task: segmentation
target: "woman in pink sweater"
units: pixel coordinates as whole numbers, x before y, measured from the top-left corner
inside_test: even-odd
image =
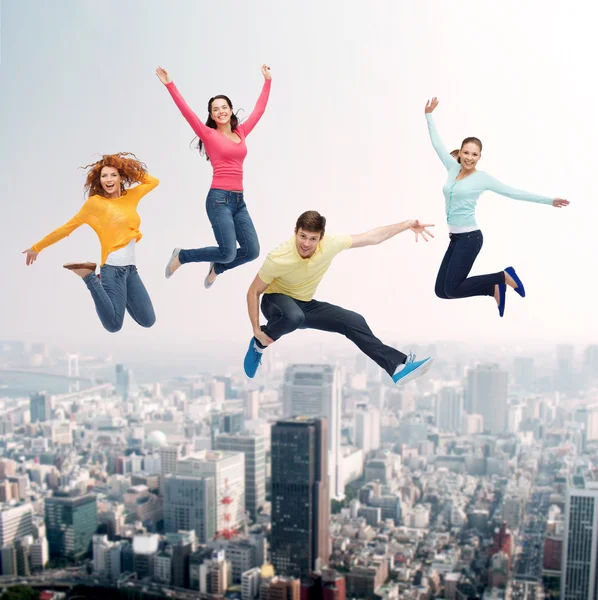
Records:
[[[166,267],[165,275],[168,279],[183,264],[190,262],[210,262],[210,268],[204,282],[205,288],[210,288],[219,274],[256,259],[260,251],[258,237],[244,201],[243,186],[243,162],[247,154],[246,138],[258,122],[265,111],[271,86],[270,67],[263,65],[261,69],[265,80],[262,91],[254,109],[245,122],[241,123],[233,112],[233,106],[228,96],[220,95],[210,98],[208,105],[208,118],[205,125],[190,108],[181,95],[166,70],[158,66],[156,73],[161,82],[165,85],[182,114],[199,138],[199,149],[213,165],[213,178],[206,202],[206,210],[211,223],[218,246],[190,249],[175,248]]]

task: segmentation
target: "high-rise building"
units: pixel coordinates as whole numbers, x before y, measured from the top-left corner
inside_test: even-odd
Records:
[[[326,418],[328,426],[328,463],[329,487],[331,497],[339,499],[344,498],[344,489],[342,473],[341,436],[341,399],[342,391],[339,371],[335,366],[327,364],[297,364],[289,366],[286,370],[284,378],[284,417],[301,416]]]
[[[163,446],[159,448],[160,466],[160,491],[163,496],[165,492],[165,479],[166,475],[177,473],[177,461],[185,455],[186,447],[182,444],[174,444],[172,445]]]
[[[436,426],[441,430],[451,432],[459,432],[461,429],[463,414],[463,395],[460,389],[453,387],[443,387],[438,394],[436,408]]]
[[[217,533],[238,530],[245,522],[245,455],[239,452],[217,451],[203,451],[180,459],[177,464],[177,474],[195,477],[214,478],[214,490],[213,503],[216,507],[216,523]]]
[[[574,369],[575,351],[574,346],[570,345],[557,345],[556,352],[556,363],[555,386],[557,390],[565,392],[573,390],[575,386],[575,373]]]
[[[381,436],[381,419],[379,410],[366,404],[357,404],[355,412],[355,435],[354,442],[356,447],[363,449],[364,455],[366,455],[373,450],[377,450],[380,446]]]
[[[589,442],[598,440],[598,403],[584,406],[576,411],[574,420],[582,425],[582,429],[581,433],[584,446]]]
[[[584,373],[587,380],[591,381],[598,378],[598,345],[590,345],[585,349],[584,354]]]
[[[45,520],[50,553],[51,557],[61,557],[75,560],[86,555],[90,551],[92,538],[96,531],[98,523],[97,510],[97,500],[95,495],[91,494],[74,495],[66,492],[58,492],[45,500]]]
[[[215,481],[213,477],[200,477],[177,475],[165,475],[164,518],[165,531],[175,533],[181,530],[193,530],[201,544],[205,544],[212,540],[216,533]]]
[[[513,368],[515,384],[529,389],[533,387],[535,380],[535,374],[534,361],[533,357],[522,357],[518,356],[513,359]]]
[[[214,448],[215,440],[216,436],[222,433],[228,433],[232,434],[237,433],[241,433],[244,429],[244,411],[225,411],[223,412],[213,412],[211,415],[211,435],[212,447]]]
[[[189,579],[190,557],[195,550],[197,545],[197,537],[194,531],[180,531],[176,533],[170,533],[166,535],[166,539],[172,548],[172,583],[175,587],[184,588],[189,588]]]
[[[272,429],[272,490],[271,495],[272,511],[271,556],[275,572],[282,575],[305,578],[328,562],[330,552],[328,531],[329,523],[330,498],[328,489],[327,430],[327,419],[303,417],[292,417],[276,422]]]
[[[252,520],[256,520],[258,510],[264,505],[265,499],[266,463],[265,440],[263,435],[250,433],[246,434],[230,434],[226,433],[217,435],[214,449],[233,452],[242,452],[245,456],[245,507]]]
[[[469,370],[468,375],[466,404],[465,409],[468,414],[482,414],[485,429],[492,434],[504,433],[507,423],[508,373],[500,368],[497,364],[481,364]]]
[[[52,405],[51,396],[45,392],[41,392],[30,395],[30,405],[31,421],[32,423],[39,422],[44,422],[51,419]]]
[[[7,546],[12,545],[14,541],[24,536],[33,535],[34,531],[33,522],[33,506],[29,503],[23,503],[23,504],[12,506],[4,504],[0,506],[0,548]]]
[[[117,364],[115,368],[116,376],[116,394],[121,397],[124,402],[129,400],[138,393],[138,390],[132,370],[121,364]]]
[[[595,600],[598,596],[598,482],[575,474],[569,480],[566,493],[565,522],[562,556],[561,583],[561,600]]]

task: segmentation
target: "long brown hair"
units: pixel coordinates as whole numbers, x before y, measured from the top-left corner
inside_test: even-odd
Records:
[[[118,152],[120,153],[104,155],[99,161],[79,168],[85,169],[90,168],[86,180],[84,188],[90,197],[95,195],[104,196],[105,193],[100,181],[101,172],[103,167],[112,167],[117,169],[122,180],[121,187],[121,194],[125,195],[127,186],[140,181],[147,172],[147,168],[145,164],[138,160],[136,156],[132,153],[126,152]]]
[[[464,145],[468,143],[472,143],[476,144],[479,148],[481,154],[482,148],[482,142],[476,137],[466,137],[462,142],[460,149],[456,149],[451,152],[450,151],[450,155],[460,164],[459,154]]]
[[[217,95],[209,99],[208,106],[208,117],[205,123],[206,126],[216,130],[217,126],[211,115],[212,103],[216,100],[221,99],[226,101],[231,111],[231,116],[230,121],[231,127],[231,131],[235,131],[239,124],[239,120],[237,116],[233,111],[233,105],[230,99],[225,95]],[[199,151],[200,155],[205,155],[207,161],[211,160],[205,151],[204,144],[200,138],[193,138],[192,143],[195,139],[199,139],[196,147]]]

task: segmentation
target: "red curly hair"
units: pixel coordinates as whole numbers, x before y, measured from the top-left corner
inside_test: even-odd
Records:
[[[104,196],[104,190],[100,181],[101,172],[103,167],[113,167],[117,169],[122,179],[121,195],[126,195],[126,186],[130,186],[133,183],[140,182],[147,172],[147,168],[145,164],[138,160],[134,154],[127,152],[122,152],[114,154],[103,155],[100,161],[81,167],[79,167],[84,169],[91,168],[87,175],[86,182],[84,187],[90,197],[95,195]]]

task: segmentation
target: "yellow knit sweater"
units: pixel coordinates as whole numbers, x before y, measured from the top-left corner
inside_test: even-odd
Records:
[[[107,198],[97,195],[91,196],[72,219],[42,239],[31,247],[35,252],[39,252],[67,236],[83,224],[88,224],[98,235],[101,245],[101,265],[105,264],[108,254],[125,246],[133,239],[140,240],[142,235],[139,229],[140,217],[137,211],[138,204],[142,197],[159,185],[159,180],[149,174],[145,174],[141,182],[136,186],[127,190],[126,194],[116,198]]]

